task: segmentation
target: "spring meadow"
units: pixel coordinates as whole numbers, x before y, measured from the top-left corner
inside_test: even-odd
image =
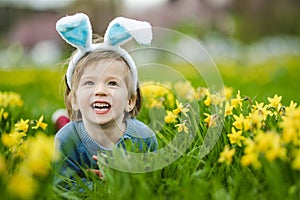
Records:
[[[130,147],[125,152],[117,148],[112,151],[114,160],[110,161],[99,154],[98,166],[104,178],[100,178],[87,170],[85,176],[95,184],[88,186],[79,177],[75,177],[78,186],[68,190],[53,187],[53,179],[54,173],[53,162],[60,162],[60,155],[54,149],[55,124],[52,120],[52,114],[58,109],[65,108],[64,99],[64,76],[67,66],[66,61],[74,49],[68,48],[55,62],[41,65],[30,61],[21,62],[22,59],[28,59],[19,44],[12,45],[5,51],[8,59],[6,63],[0,62],[0,199],[24,200],[37,199],[212,199],[220,200],[228,199],[280,199],[295,200],[300,198],[300,97],[299,92],[300,78],[300,36],[268,36],[254,39],[246,44],[220,35],[215,32],[196,38],[188,23],[176,30],[153,28],[154,40],[152,48],[130,51],[137,56],[141,93],[143,98],[141,111],[137,117],[155,132],[158,142],[158,152],[132,152]],[[1,58],[5,55],[0,51]]]

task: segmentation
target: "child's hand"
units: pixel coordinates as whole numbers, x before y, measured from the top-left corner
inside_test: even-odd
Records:
[[[100,170],[96,169],[88,169],[88,171],[93,173],[101,179],[104,180],[104,176],[102,174]],[[98,161],[98,157],[95,155],[92,156],[93,160]]]

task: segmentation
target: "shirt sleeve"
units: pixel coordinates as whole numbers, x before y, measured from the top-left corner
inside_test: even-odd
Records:
[[[82,187],[78,186],[83,184],[89,188],[92,187],[92,182],[88,181],[85,177],[84,173],[83,168],[80,163],[80,159],[77,146],[80,141],[76,136],[75,128],[71,125],[64,127],[56,134],[54,144],[55,148],[59,153],[60,157],[60,161],[53,161],[53,166],[54,172],[53,183],[54,187],[59,189],[70,190],[76,189],[77,190],[82,190]]]

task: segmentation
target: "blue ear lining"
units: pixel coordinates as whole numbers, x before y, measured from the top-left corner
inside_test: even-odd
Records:
[[[60,24],[57,28],[57,29],[63,38],[74,47],[79,47],[83,49],[88,47],[90,45],[89,42],[89,38],[90,33],[89,22],[87,21],[80,21],[80,24],[76,23],[74,27],[74,24]]]
[[[121,43],[123,43],[127,40],[131,38],[131,36],[123,26],[122,27],[119,23],[115,23],[110,29],[108,33],[108,41],[112,44],[110,45],[115,46]]]

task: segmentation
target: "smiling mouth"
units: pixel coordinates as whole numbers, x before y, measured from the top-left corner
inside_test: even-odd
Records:
[[[98,113],[106,113],[111,107],[111,105],[107,103],[102,102],[100,103],[101,102],[96,102],[92,104],[92,108]]]

